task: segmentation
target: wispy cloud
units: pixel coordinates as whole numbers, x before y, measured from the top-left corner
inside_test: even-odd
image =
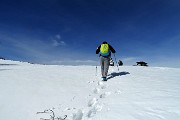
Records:
[[[52,38],[52,46],[55,47],[62,46],[66,46],[65,40],[64,42],[63,40],[62,42],[61,37],[58,33],[57,35],[54,36],[56,37]]]
[[[30,60],[35,59],[46,59],[51,57],[52,55],[53,49],[52,51],[52,46],[50,46],[46,43],[40,40],[27,37],[16,37],[5,35],[1,35],[1,39],[3,39],[4,47],[6,48],[4,52],[7,53],[5,52],[9,53],[9,55],[13,54],[12,56],[20,55],[19,56],[19,60],[22,57]],[[9,56],[10,58],[12,57],[10,56]],[[49,54],[50,53],[52,54]]]
[[[64,41],[60,41],[53,39],[55,40],[52,40],[53,43],[51,44],[55,47],[62,46],[66,46],[66,43]]]
[[[59,42],[57,40],[53,39],[52,41],[52,43],[53,41],[52,46],[56,47],[59,46]]]
[[[61,37],[58,33],[55,37],[58,39],[61,39]]]
[[[52,64],[71,65],[92,65],[96,62],[89,60],[80,60],[82,59],[76,60],[80,57],[81,58],[82,54],[78,52],[74,51],[73,52],[73,54],[71,54],[72,52],[66,47],[59,47],[55,48],[54,46],[67,45],[66,44],[65,42],[60,40],[61,38],[60,34],[53,37],[57,39],[55,40],[54,41],[54,45],[53,47],[52,44],[52,40],[49,39],[49,41],[43,41],[44,39],[43,40],[36,38],[32,38],[28,36],[21,36],[15,37],[7,35],[1,35],[0,33],[0,39],[4,40],[2,41],[4,46],[4,54],[8,53],[7,54],[7,57],[8,59],[19,60],[37,63]]]

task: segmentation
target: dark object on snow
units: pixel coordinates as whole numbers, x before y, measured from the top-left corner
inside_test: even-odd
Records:
[[[141,66],[148,66],[146,62],[140,61],[141,62],[136,62],[138,67],[138,65]]]
[[[118,62],[119,67],[120,66],[124,65],[123,64],[123,63],[120,59]]]
[[[0,59],[5,60],[5,58],[1,57],[0,58]]]
[[[110,66],[114,66],[114,62],[112,58],[110,58],[110,65],[109,63]]]

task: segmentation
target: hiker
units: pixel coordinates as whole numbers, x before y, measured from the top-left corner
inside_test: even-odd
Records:
[[[114,66],[114,62],[112,58],[110,58],[110,66]]]
[[[100,52],[100,61],[101,69],[102,79],[103,81],[107,81],[107,76],[110,62],[111,54],[111,52],[114,53],[116,52],[112,46],[110,45],[105,41],[96,49],[96,54],[99,54]]]
[[[123,64],[123,63],[120,59],[118,62],[119,66],[122,66]]]

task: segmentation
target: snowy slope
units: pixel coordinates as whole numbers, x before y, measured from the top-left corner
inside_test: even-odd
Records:
[[[100,67],[98,66],[96,75],[96,66],[69,66],[47,65],[40,65],[4,60],[0,60],[0,120],[38,120],[42,119],[71,120],[180,120],[180,69],[170,68],[151,67],[127,66],[119,67],[121,71],[117,71],[117,67],[110,67],[109,74],[110,79],[106,82],[101,82]]]

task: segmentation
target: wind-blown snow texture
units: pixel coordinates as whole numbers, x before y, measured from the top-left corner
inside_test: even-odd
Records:
[[[109,68],[109,78],[107,82],[101,82],[100,67],[97,68],[97,77],[96,74],[96,66],[69,66],[47,65],[40,65],[4,60],[0,60],[0,120],[41,120],[45,119],[66,120],[180,120],[180,69],[170,68],[151,67],[129,66],[121,66],[119,71],[117,71],[117,66]]]

